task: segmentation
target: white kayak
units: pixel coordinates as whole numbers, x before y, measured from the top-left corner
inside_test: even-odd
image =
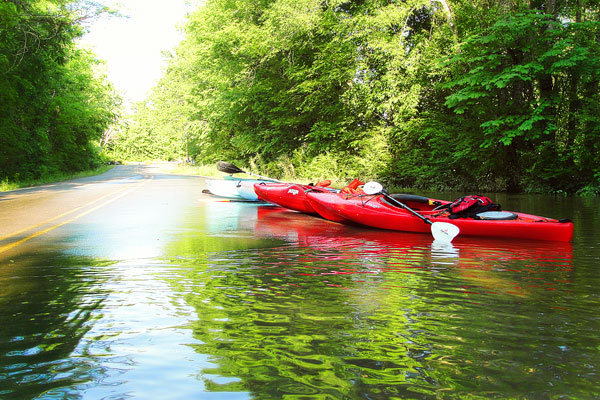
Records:
[[[271,182],[271,181],[260,179],[238,179],[231,177],[227,177],[224,179],[207,179],[206,182],[209,192],[216,196],[233,199],[237,199],[251,201],[259,201],[259,200],[254,190],[254,183]]]

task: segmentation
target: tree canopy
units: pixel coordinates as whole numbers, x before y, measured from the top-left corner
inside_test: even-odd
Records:
[[[272,177],[292,168],[299,176],[379,179],[388,184],[433,189],[600,192],[600,86],[600,3],[589,0],[401,0],[207,0],[185,20],[185,38],[172,55],[160,81],[106,147],[114,154],[129,159],[191,159],[205,164],[223,160],[255,165]],[[2,134],[4,154],[21,165],[37,158],[68,167],[53,149],[63,146],[67,154],[88,154],[82,150],[114,116],[110,91],[101,82],[85,79],[92,58],[68,45],[78,33],[76,8],[83,3],[64,0],[23,2],[14,0],[1,5],[3,49],[0,58],[5,74],[2,103],[10,110],[6,125],[11,133]],[[0,170],[14,174],[8,162]],[[54,5],[40,12],[43,3]],[[66,139],[67,132],[79,132]]]
[[[97,143],[109,125],[115,122],[118,116],[120,100],[103,73],[100,63],[91,52],[78,48],[75,41],[83,32],[82,23],[87,19],[106,11],[105,7],[90,1],[50,0],[7,0],[0,3],[0,179],[17,179],[34,178],[53,172],[71,172],[88,169],[98,161]]]

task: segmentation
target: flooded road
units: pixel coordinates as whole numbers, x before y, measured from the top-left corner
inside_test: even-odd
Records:
[[[148,166],[123,166],[102,177],[31,190],[0,193],[0,399],[191,399],[311,399],[596,398],[600,389],[600,314],[596,311],[600,302],[600,249],[598,200],[533,196],[499,196],[504,208],[575,220],[576,231],[573,243],[484,240],[457,237],[452,245],[438,246],[428,235],[388,232],[334,223],[271,206],[217,201],[203,194],[203,179],[160,174]]]

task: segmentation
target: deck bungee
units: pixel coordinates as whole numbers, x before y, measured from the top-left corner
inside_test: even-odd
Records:
[[[460,235],[484,237],[544,240],[567,242],[572,239],[573,231],[573,224],[569,221],[564,221],[528,214],[516,212],[502,212],[511,214],[510,219],[497,219],[492,215],[476,218],[461,218],[451,219],[449,211],[438,208],[450,202],[431,199],[426,202],[405,199],[405,204],[425,219],[432,223],[441,222],[453,225],[460,229]],[[318,193],[308,192],[306,196],[313,207],[317,210],[325,209],[329,213],[359,224],[377,228],[400,231],[428,233],[432,228],[420,218],[408,210],[394,205],[382,194],[375,195]],[[503,214],[500,218],[506,218],[508,214]]]

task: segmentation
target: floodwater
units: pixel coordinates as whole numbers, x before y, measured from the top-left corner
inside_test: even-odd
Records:
[[[413,399],[496,398],[591,399],[600,397],[600,219],[598,199],[498,194],[496,200],[506,209],[574,219],[576,228],[573,243],[474,239],[458,237],[450,246],[434,243],[429,235],[397,233],[342,225],[270,206],[199,199],[155,212],[159,219],[133,222],[125,212],[115,220],[92,216],[77,222],[77,230],[34,253],[24,254],[0,264],[0,399]]]

